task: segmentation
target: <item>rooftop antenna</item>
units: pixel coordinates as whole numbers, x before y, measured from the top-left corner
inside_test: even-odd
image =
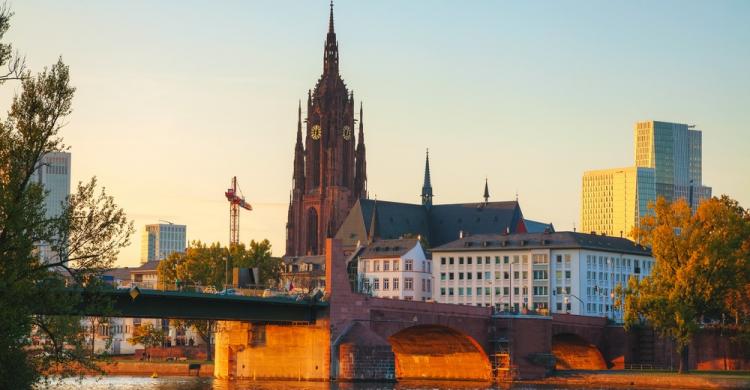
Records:
[[[518,202],[519,198],[518,192],[518,188],[517,190],[516,188],[515,197],[516,202]]]

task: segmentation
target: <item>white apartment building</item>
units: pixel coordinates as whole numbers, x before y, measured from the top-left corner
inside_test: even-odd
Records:
[[[433,249],[432,254],[434,262],[433,274],[435,282],[434,297],[437,302],[481,306],[492,306],[499,311],[521,312],[534,311],[541,314],[560,313],[594,316],[606,316],[616,321],[622,321],[622,312],[614,309],[614,289],[620,282],[624,285],[631,276],[641,278],[651,273],[654,261],[648,249],[624,238],[573,232],[552,232],[548,233],[524,233],[504,235],[484,235],[468,236]]]
[[[31,178],[31,182],[36,183],[42,186],[45,192],[45,198],[44,203],[46,211],[45,217],[50,219],[58,217],[63,212],[65,203],[70,194],[71,184],[71,154],[67,152],[51,152],[46,154],[42,157],[37,169]],[[37,246],[40,258],[44,262],[48,262],[53,261],[57,254],[52,251],[49,243],[43,242],[39,242]]]
[[[184,252],[186,247],[186,225],[170,224],[154,224],[146,225],[142,233],[141,246],[141,263],[143,264],[149,261],[158,261],[164,259],[170,254],[176,252]]]
[[[425,301],[432,300],[432,289],[433,285],[432,262],[426,255],[424,250],[418,239],[394,239],[377,241],[362,249],[357,257],[358,283],[359,291],[371,294],[376,297],[409,300],[418,300]]]

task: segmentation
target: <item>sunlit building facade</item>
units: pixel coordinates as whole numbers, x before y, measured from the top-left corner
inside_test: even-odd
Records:
[[[629,237],[632,230],[649,211],[648,204],[656,200],[654,169],[639,167],[628,167],[584,172],[582,186],[581,219],[581,231],[586,232],[594,232],[611,236],[624,237]]]

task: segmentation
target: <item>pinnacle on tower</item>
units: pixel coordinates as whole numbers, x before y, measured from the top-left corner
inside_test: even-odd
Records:
[[[334,33],[334,25],[333,6],[333,1],[330,2],[330,7],[329,26],[329,33]]]
[[[422,199],[422,204],[428,208],[432,206],[432,201],[433,195],[431,183],[429,161],[429,149],[427,149],[426,154],[425,167],[424,176],[424,180],[421,197]]]
[[[490,197],[488,187],[488,180],[486,177],[485,182],[484,193],[483,198],[484,196],[485,203],[488,203],[489,197]]]

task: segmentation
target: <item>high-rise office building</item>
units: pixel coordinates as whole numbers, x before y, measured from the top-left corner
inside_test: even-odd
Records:
[[[158,261],[164,259],[170,254],[176,252],[184,252],[186,247],[186,225],[166,224],[151,224],[145,226],[142,233],[141,248],[141,264],[145,263],[149,261]]]
[[[637,225],[641,218],[648,213],[648,204],[656,199],[654,168],[634,167],[610,169],[584,172],[582,187],[581,220],[581,231],[586,232],[594,232],[611,236],[629,237],[633,227]]]
[[[674,201],[681,198],[692,202],[691,206],[694,210],[701,201],[711,197],[711,188],[703,185],[702,180],[702,132],[691,125],[656,121],[642,121],[636,123],[634,129],[635,153],[635,166],[653,168],[655,177],[656,195],[664,197],[667,201]]]
[[[70,193],[71,181],[71,154],[67,152],[51,152],[44,155],[41,160],[39,166],[32,176],[31,181],[42,186],[45,192],[44,206],[46,211],[45,214],[46,218],[51,219],[60,216],[64,209],[64,205]],[[40,259],[45,262],[51,261],[57,254],[51,250],[49,243],[41,242],[36,244],[39,252]]]

